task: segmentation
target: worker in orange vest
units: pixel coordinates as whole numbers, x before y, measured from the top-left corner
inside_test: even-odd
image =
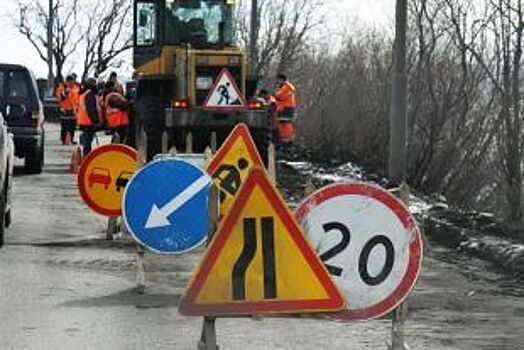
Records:
[[[294,127],[293,123],[296,116],[296,88],[287,78],[284,74],[278,74],[277,77],[278,84],[277,85],[277,90],[275,94],[275,98],[277,102],[277,120],[280,139],[281,143],[288,144],[292,143],[294,140]]]
[[[74,76],[72,75],[66,77],[66,81],[59,84],[55,91],[55,95],[59,100],[61,117],[60,115],[61,127],[61,138],[62,144],[65,144],[67,135],[68,132],[71,137],[71,142],[74,142],[74,136],[76,128],[76,111],[78,107],[79,93],[79,87],[75,80]]]
[[[77,117],[77,123],[82,133],[80,137],[80,142],[83,148],[83,153],[84,157],[91,152],[93,139],[97,130],[101,128],[103,124],[102,111],[101,111],[99,98],[97,94],[97,80],[89,77],[83,85],[79,101]]]
[[[121,88],[115,81],[109,80],[106,84],[106,89],[107,93],[105,96],[103,105],[105,109],[105,116],[107,124],[112,134],[118,134],[120,137],[120,142],[125,143],[128,135],[129,121],[129,111],[131,107],[131,103],[120,92]]]
[[[270,122],[272,133],[272,138],[275,142],[279,140],[278,122],[277,117],[278,117],[277,112],[277,101],[275,97],[271,95],[267,89],[261,89],[258,95],[261,102],[267,107],[268,111],[268,115]]]

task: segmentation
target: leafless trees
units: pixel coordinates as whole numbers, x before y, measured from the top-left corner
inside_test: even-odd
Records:
[[[521,0],[491,0],[484,2],[469,0],[417,0],[410,2],[409,67],[409,167],[408,176],[411,184],[426,191],[444,193],[452,202],[472,206],[479,206],[505,214],[511,222],[522,221],[522,165],[523,147],[521,103],[522,36],[524,28]],[[343,155],[371,165],[376,170],[385,172],[387,159],[389,82],[391,65],[391,35],[371,30],[349,33],[342,49],[337,55],[329,57],[320,50],[302,57],[302,64],[310,67],[310,79],[299,79],[301,112],[298,124],[302,142],[326,154]]]
[[[256,48],[258,60],[257,65],[253,70],[254,74],[262,76],[271,71],[277,71],[284,72],[292,68],[293,64],[302,56],[307,48],[307,44],[312,42],[307,40],[314,30],[322,24],[322,2],[318,0],[297,0],[293,1],[279,0],[259,0],[260,29],[257,48]],[[250,0],[241,0],[238,9],[238,27],[241,44],[245,47],[249,47],[249,16],[247,16]]]
[[[129,26],[131,6],[131,0],[107,0],[89,1],[67,0],[54,0],[53,39],[53,55],[55,63],[55,74],[58,79],[62,79],[64,70],[72,57],[78,58],[79,52],[83,52],[84,59],[83,76],[90,74],[98,75],[108,68],[109,64],[123,52],[130,48],[131,31]],[[49,21],[48,11],[41,1],[33,1],[17,0],[17,13],[13,15],[13,24],[27,39],[32,45],[42,60],[47,62],[46,52],[47,48],[46,32]]]
[[[89,7],[91,15],[84,22],[85,43],[84,50],[84,71],[81,77],[86,78],[89,73],[94,74],[96,77],[109,68],[109,64],[115,60],[120,54],[132,47],[132,37],[129,32],[128,28],[132,27],[132,8],[129,0],[115,0],[111,1],[99,0]]]
[[[54,4],[55,19],[53,25],[53,57],[55,62],[56,74],[57,78],[61,79],[64,66],[67,60],[76,50],[79,44],[82,40],[82,36],[78,32],[78,0],[57,0]],[[49,18],[47,10],[39,1],[29,2],[18,1],[18,18],[12,22],[18,28],[19,32],[25,36],[35,49],[42,60],[47,62],[46,50],[48,46],[46,34]]]

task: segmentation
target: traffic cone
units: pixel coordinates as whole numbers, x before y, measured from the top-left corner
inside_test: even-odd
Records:
[[[72,152],[70,166],[70,172],[74,174],[78,174],[79,169],[82,161],[82,151],[80,146],[77,146]]]
[[[72,145],[72,141],[71,132],[67,132],[65,138],[64,145],[68,146]]]

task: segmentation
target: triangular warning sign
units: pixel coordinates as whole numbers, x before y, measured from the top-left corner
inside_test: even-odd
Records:
[[[213,177],[214,182],[219,189],[220,197],[220,213],[221,217],[226,215],[233,203],[239,191],[241,186],[253,168],[257,166],[263,167],[262,161],[246,124],[238,124],[231,133],[219,149],[207,168],[207,172]]]
[[[344,308],[344,301],[325,268],[305,238],[299,226],[283,200],[260,168],[255,168],[249,175],[229,213],[224,219],[209,247],[180,304],[180,312],[189,315],[208,315],[212,316],[281,313],[285,314],[307,312],[337,311]]]
[[[228,70],[225,67],[220,73],[209,93],[203,105],[203,109],[234,109],[245,108],[246,104],[245,98],[241,92],[232,76]]]

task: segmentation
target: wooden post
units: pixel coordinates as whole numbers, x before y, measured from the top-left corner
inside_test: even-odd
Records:
[[[145,292],[146,283],[145,266],[144,257],[145,253],[144,249],[140,244],[136,244],[135,248],[136,256],[136,261],[137,273],[136,277],[137,281],[137,293],[142,294]],[[147,162],[147,136],[143,129],[138,138],[137,143],[138,147],[137,154],[137,170],[145,166]]]
[[[167,154],[169,149],[169,136],[167,132],[168,131],[164,131],[164,132],[162,135],[162,152],[163,154]]]
[[[114,239],[114,235],[118,233],[118,217],[109,217],[106,232],[106,240],[111,241],[115,240]],[[114,144],[119,144],[121,141],[120,134],[116,133],[112,136],[111,143]]]
[[[204,152],[205,166],[207,168],[211,162],[211,161],[213,157],[213,153],[211,148],[209,147],[207,147]]]
[[[316,186],[313,181],[313,178],[310,176],[307,181],[305,185],[304,192],[304,196],[307,197],[312,194],[317,190]]]
[[[408,308],[407,301],[405,301],[397,307],[393,312],[392,325],[392,342],[390,347],[389,345],[389,349],[394,350],[406,350],[408,349],[407,345],[405,341],[405,331],[404,327],[406,318],[408,313]],[[408,185],[404,182],[402,182],[399,188],[399,197],[403,202],[407,206],[409,206],[409,189]]]
[[[190,131],[186,136],[186,149],[185,153],[193,153],[193,135]]]
[[[218,350],[219,348],[217,344],[217,341],[215,323],[216,319],[213,317],[208,317],[204,317],[203,327],[201,335],[201,339],[198,343],[198,350]]]
[[[210,188],[208,203],[209,217],[209,227],[207,245],[209,245],[218,227],[220,215],[219,189],[216,185],[212,184]],[[202,331],[200,340],[197,348],[200,350],[218,350],[215,324],[216,318],[205,316],[204,318]],[[206,151],[206,157],[208,152]],[[207,157],[205,161],[208,161]]]
[[[114,235],[117,234],[118,230],[118,217],[109,217],[106,232],[106,240],[111,241],[115,240],[114,239]]]
[[[217,152],[218,147],[217,134],[214,130],[211,134],[211,150],[213,154]]]
[[[276,162],[275,149],[273,142],[272,144],[271,142],[268,148],[268,175],[270,179],[272,184],[276,186],[277,182],[276,166]]]

